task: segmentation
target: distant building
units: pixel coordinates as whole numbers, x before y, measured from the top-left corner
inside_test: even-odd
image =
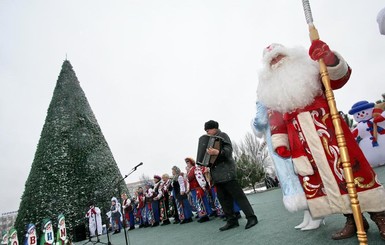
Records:
[[[129,191],[129,194],[131,197],[135,195],[135,193],[138,188],[138,187],[142,187],[144,188],[146,181],[144,180],[139,181],[130,183],[127,184],[127,187]]]
[[[15,221],[18,213],[18,211],[14,211],[10,212],[2,213],[0,219],[0,230],[4,230],[8,231],[12,226],[14,226]]]

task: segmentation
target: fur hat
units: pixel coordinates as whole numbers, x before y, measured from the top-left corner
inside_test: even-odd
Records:
[[[217,122],[213,120],[209,120],[211,121],[207,121],[204,125],[204,130],[214,129],[218,129],[219,127],[219,126],[218,122]]]

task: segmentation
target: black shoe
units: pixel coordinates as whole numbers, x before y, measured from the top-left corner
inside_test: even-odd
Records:
[[[174,220],[173,224],[179,224],[180,222],[180,220]]]
[[[144,224],[140,224],[139,227],[140,228],[144,227]]]
[[[116,230],[112,233],[115,234],[120,233],[120,230]]]
[[[153,223],[151,227],[154,227],[159,226],[159,222],[154,222],[154,225]]]
[[[246,229],[248,229],[254,226],[258,223],[258,220],[256,216],[255,216],[251,218],[246,219],[248,220],[246,225],[245,228]]]
[[[212,212],[209,216],[210,217],[218,217],[217,213],[216,212]]]
[[[205,222],[210,221],[209,217],[207,215],[202,217],[196,222],[202,223]]]
[[[192,218],[187,218],[189,219],[185,219],[180,222],[180,224],[184,224],[188,223],[193,222]]]
[[[238,219],[242,218],[242,217],[240,213],[241,212],[236,212],[235,215],[236,219]]]
[[[170,221],[167,219],[163,221],[161,225],[162,226],[170,224]]]
[[[237,220],[233,222],[227,222],[226,225],[218,229],[221,231],[223,231],[231,229],[239,226],[238,220]]]
[[[135,226],[130,226],[129,230],[131,230],[135,229]]]

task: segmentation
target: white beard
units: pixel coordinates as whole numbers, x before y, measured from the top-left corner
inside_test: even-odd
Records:
[[[259,73],[259,83],[257,93],[258,100],[270,109],[278,111],[282,113],[290,112],[297,109],[303,108],[311,104],[314,100],[314,98],[322,93],[322,86],[319,77],[319,70],[318,63],[310,59],[305,49],[301,48],[293,48],[289,49],[282,46],[270,54],[266,55],[263,60],[265,64],[264,68]],[[270,68],[270,60],[278,53],[282,54],[286,56],[277,64]]]

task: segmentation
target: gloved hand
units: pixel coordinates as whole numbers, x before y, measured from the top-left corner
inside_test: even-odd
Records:
[[[330,49],[328,45],[324,42],[320,40],[314,40],[312,43],[310,48],[309,49],[309,55],[313,60],[317,61],[322,58],[324,61],[326,65],[330,66],[335,64],[336,63],[336,59],[335,55]]]
[[[291,156],[291,152],[290,151],[287,147],[283,146],[280,146],[275,149],[277,150],[275,150],[278,155],[283,158],[289,158]]]
[[[384,121],[385,119],[382,115],[381,115],[374,117],[373,121],[374,123],[378,123]]]

